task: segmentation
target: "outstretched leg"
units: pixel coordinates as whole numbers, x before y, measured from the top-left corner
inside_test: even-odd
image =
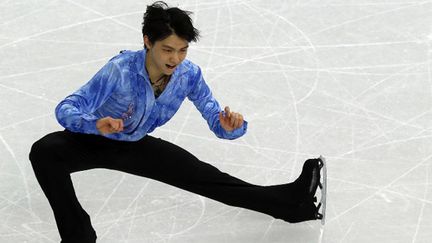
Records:
[[[254,185],[246,182],[221,171],[213,166],[198,159],[190,153],[176,145],[158,138],[147,136],[146,137],[128,147],[124,147],[121,153],[129,156],[115,169],[130,173],[154,179],[215,200],[230,205],[258,211],[289,222],[298,222],[309,220],[316,219],[316,208],[313,202],[305,202],[302,199],[302,194],[293,183],[270,186],[264,186]]]

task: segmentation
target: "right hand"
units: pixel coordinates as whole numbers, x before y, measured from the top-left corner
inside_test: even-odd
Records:
[[[96,123],[96,127],[100,133],[104,135],[106,134],[117,133],[123,131],[123,120],[121,119],[115,119],[111,117],[108,117],[110,116],[99,119]]]

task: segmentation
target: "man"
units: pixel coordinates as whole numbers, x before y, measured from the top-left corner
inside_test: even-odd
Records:
[[[85,85],[59,103],[55,110],[57,119],[66,130],[50,133],[34,143],[29,156],[37,179],[48,200],[53,211],[62,242],[95,242],[97,238],[89,217],[76,198],[70,174],[74,172],[97,168],[113,169],[153,179],[208,197],[226,204],[258,211],[289,222],[298,222],[323,218],[316,204],[315,192],[320,184],[320,170],[324,165],[322,159],[312,159],[305,162],[302,173],[294,183],[271,186],[260,186],[250,184],[220,171],[211,165],[201,161],[185,150],[171,143],[148,135],[156,128],[166,123],[176,112],[186,97],[194,104],[217,137],[225,139],[235,139],[245,134],[247,130],[247,123],[241,114],[232,112],[228,106],[222,111],[203,78],[200,68],[186,59],[189,43],[198,40],[199,33],[193,26],[188,12],[177,8],[170,8],[163,2],[156,2],[147,8],[144,18],[142,30],[145,48],[138,51],[123,51],[112,59]]]

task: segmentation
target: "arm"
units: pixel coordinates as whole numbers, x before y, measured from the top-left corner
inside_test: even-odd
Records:
[[[188,99],[192,101],[195,106],[200,112],[208,124],[210,129],[214,132],[217,137],[227,139],[235,139],[245,134],[247,130],[247,122],[241,119],[241,123],[237,123],[241,126],[231,131],[224,129],[221,125],[221,120],[226,120],[225,115],[222,111],[220,106],[213,96],[208,86],[203,79],[201,71],[198,66],[197,72],[192,76],[193,82],[193,87],[191,91],[188,95]],[[227,122],[223,123],[226,124]]]
[[[112,62],[108,62],[101,70],[99,70],[91,80],[75,92],[67,97],[58,104],[55,110],[55,114],[58,121],[61,125],[71,131],[75,132],[95,134],[100,134],[96,127],[96,123],[98,119],[93,113],[95,111],[105,102],[113,91],[118,80],[122,79],[119,67]]]

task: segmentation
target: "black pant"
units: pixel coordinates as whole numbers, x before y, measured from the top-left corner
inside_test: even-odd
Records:
[[[294,183],[271,186],[259,186],[248,183],[222,172],[211,165],[201,161],[185,150],[169,142],[148,135],[136,142],[117,141],[106,138],[102,136],[76,133],[65,130],[48,134],[33,144],[29,155],[36,177],[52,208],[60,235],[63,243],[76,242],[96,242],[96,234],[91,224],[89,216],[81,206],[77,199],[70,176],[71,173],[96,168],[106,168],[125,172],[157,180],[218,201],[230,205],[258,211],[290,222],[296,222],[311,219],[311,208],[299,207],[300,196]]]

